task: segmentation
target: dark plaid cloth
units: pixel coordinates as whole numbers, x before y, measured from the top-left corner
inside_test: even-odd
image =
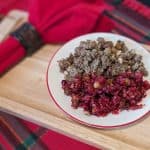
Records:
[[[2,112],[0,112],[0,150],[98,150],[98,149],[85,144],[74,140],[62,135],[52,131],[39,126],[28,122],[24,121],[12,116]]]
[[[144,4],[137,0],[107,0],[108,3],[114,7],[114,8],[112,11],[106,12],[105,13],[109,18],[113,20],[115,24],[115,29],[111,32],[114,32],[124,35],[133,39],[139,42],[147,44],[150,44],[150,6]]]
[[[20,120],[16,118],[1,112],[0,115],[0,150],[25,150],[29,149],[34,150],[67,150],[72,149],[95,150],[97,149],[86,145],[82,143],[78,144],[70,139],[61,135],[59,136],[55,139],[52,137],[56,137],[56,133],[53,132],[42,127],[41,127],[34,125],[34,127],[32,127],[31,123],[29,126],[27,122],[25,122]],[[150,9],[148,5],[147,6],[141,3],[140,1],[136,0],[106,0],[114,9],[108,12],[108,11],[103,14],[107,16],[107,17],[114,21],[115,27],[112,31],[113,32],[130,37],[130,38],[134,39],[139,42],[147,44],[150,44]],[[69,147],[69,142],[71,146],[73,147]],[[61,147],[58,146],[59,143]],[[61,140],[61,145],[60,143]]]
[[[40,140],[39,139],[46,133],[46,129],[41,127],[36,130],[36,132],[32,132],[28,130],[25,126],[20,123],[18,119],[9,115],[5,113],[0,112],[0,150],[9,150],[13,149],[18,150],[26,150],[30,148],[30,149],[35,150],[46,150],[49,148]]]

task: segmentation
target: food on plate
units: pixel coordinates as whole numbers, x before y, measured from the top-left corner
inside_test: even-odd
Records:
[[[66,95],[71,96],[72,107],[75,108],[79,108],[79,107],[83,108],[86,113],[98,116],[105,116],[110,113],[119,113],[119,111],[124,110],[128,110],[141,108],[143,106],[142,105],[138,103],[146,96],[146,91],[150,88],[150,84],[146,81],[143,80],[143,74],[139,72],[134,73],[128,72],[119,75],[113,78],[106,78],[103,76],[98,76],[94,74],[90,74],[79,76],[77,76],[70,81],[71,80],[63,80],[62,83],[62,87]]]
[[[91,40],[81,41],[79,46],[75,48],[74,53],[69,55],[69,57],[59,60],[58,62],[61,72],[64,73],[64,79],[61,84],[65,94],[71,97],[72,107],[76,109],[77,108],[83,108],[87,115],[88,114],[99,116],[105,116],[110,113],[114,113],[116,114],[123,110],[130,110],[142,108],[143,105],[141,104],[142,100],[146,95],[146,90],[150,89],[150,85],[148,81],[144,80],[143,77],[148,75],[148,71],[146,69],[142,60],[142,56],[136,53],[135,50],[129,50],[124,42],[119,40],[115,44],[111,41],[108,41],[100,37],[96,40]]]
[[[59,65],[60,69],[65,75],[65,79],[67,79],[71,80],[74,76],[78,75],[82,75],[85,73],[87,74],[93,72],[97,74],[98,75],[102,75],[106,77],[112,77],[118,75],[123,72],[127,71],[131,71],[134,72],[139,71],[146,75],[148,74],[146,70],[142,61],[142,56],[138,54],[136,54],[134,50],[128,50],[128,49],[124,42],[119,40],[114,45],[111,41],[107,41],[103,39],[105,38],[98,38],[98,39],[94,41],[90,40],[85,41],[81,41],[79,46],[75,48],[75,52],[68,57],[59,61]]]

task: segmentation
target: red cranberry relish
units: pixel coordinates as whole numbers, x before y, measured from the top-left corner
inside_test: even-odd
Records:
[[[71,96],[72,106],[74,108],[82,107],[87,113],[98,116],[105,116],[109,113],[114,113],[116,114],[120,112],[118,111],[125,110],[142,108],[142,105],[138,103],[141,102],[142,98],[146,96],[146,91],[150,88],[150,84],[146,81],[143,80],[143,74],[139,72],[131,73],[133,72],[127,72],[119,75],[113,78],[106,78],[102,76],[97,76],[94,74],[88,74],[80,76],[76,76],[73,80],[69,81],[70,80],[62,80],[62,88],[64,89],[64,93],[67,95]]]

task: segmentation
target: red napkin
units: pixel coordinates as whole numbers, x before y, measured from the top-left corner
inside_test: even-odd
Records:
[[[30,6],[29,13],[29,21],[36,29],[39,33],[42,39],[45,43],[60,43],[65,42],[75,37],[86,33],[93,32],[101,31],[105,32],[109,31],[113,28],[113,24],[112,23],[108,18],[103,15],[104,10],[110,9],[110,7],[102,0],[71,0],[59,1],[59,2],[55,0],[31,0],[29,6]],[[4,42],[0,44],[0,74],[1,74],[10,67],[14,65],[15,64],[26,55],[26,52],[22,45],[19,42],[19,41],[12,37],[7,38]]]
[[[103,15],[104,10],[109,9],[109,6],[102,0],[68,0],[56,2],[56,0],[50,0],[52,1],[46,0],[32,0],[32,3],[30,9],[30,15],[29,19],[32,24],[34,25],[41,35],[42,39],[46,42],[53,42],[57,43],[60,42],[64,42],[71,39],[72,38],[86,33],[98,31],[110,31],[111,28],[112,30],[112,23],[105,17]]]
[[[7,39],[0,44],[0,75],[2,74],[11,67],[24,57],[25,57],[26,53],[25,50],[19,42],[14,38],[10,36]]]

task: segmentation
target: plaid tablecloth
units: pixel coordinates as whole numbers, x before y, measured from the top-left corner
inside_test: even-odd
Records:
[[[78,142],[62,135],[60,135],[54,132],[39,126],[19,119],[9,115],[5,113],[0,112],[0,150],[24,150],[28,149],[35,150],[71,150],[79,149],[84,150],[96,150],[96,148],[87,145],[83,143]],[[114,8],[113,10],[109,12],[105,12],[104,15],[105,15],[112,20],[114,21],[115,27],[112,31],[113,32],[127,36],[132,38],[139,42],[143,43],[150,44],[150,10],[149,6],[144,5],[140,2],[136,0],[105,0]],[[21,0],[17,3],[13,0],[16,7],[25,9],[26,7],[25,6],[27,1],[25,0]],[[0,7],[0,13],[3,9],[4,14],[5,13],[9,10],[8,6],[7,8]],[[15,5],[11,5],[10,4],[11,8],[15,8]],[[6,0],[7,1],[13,1],[11,0]],[[5,0],[2,0],[4,2]]]
[[[2,112],[0,112],[0,150],[98,150],[95,148],[85,144],[69,138],[65,136],[52,131],[39,126],[29,122],[24,121],[12,116]]]

